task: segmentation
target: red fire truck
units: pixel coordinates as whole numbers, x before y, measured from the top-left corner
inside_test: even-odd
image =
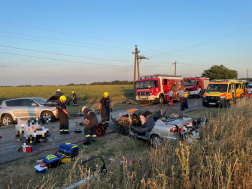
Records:
[[[142,104],[153,101],[157,101],[159,103],[164,103],[165,100],[168,100],[168,94],[172,89],[173,93],[173,99],[175,100],[179,100],[178,92],[183,80],[182,76],[169,75],[163,74],[156,74],[154,75],[149,75],[140,77],[140,80],[136,81],[136,100],[140,100]]]
[[[197,97],[201,98],[205,91],[209,83],[209,78],[203,77],[197,77],[193,78],[184,78],[184,86],[188,92],[190,96],[199,96]]]

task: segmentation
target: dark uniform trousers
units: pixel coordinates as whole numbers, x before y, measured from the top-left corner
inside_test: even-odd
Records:
[[[110,115],[110,109],[108,108],[102,108],[101,111],[102,124],[105,124],[107,127],[109,125]]]
[[[181,110],[184,110],[185,101],[185,97],[180,97],[180,102]]]
[[[59,115],[60,127],[60,132],[68,132],[69,124],[68,120],[68,116],[66,115]]]
[[[74,106],[75,106],[79,105],[77,103],[77,99],[75,97],[73,100]]]
[[[187,98],[185,96],[184,99],[184,108],[188,108]]]
[[[96,136],[96,128],[98,124],[98,122],[97,118],[95,118],[91,120],[86,126],[84,130],[84,133],[86,137],[86,139],[89,143],[91,140],[95,140]]]

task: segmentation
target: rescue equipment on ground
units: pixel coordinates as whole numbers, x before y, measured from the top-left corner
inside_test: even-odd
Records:
[[[32,152],[32,146],[30,145],[26,145],[26,143],[24,143],[21,148],[21,151],[24,152]]]
[[[99,137],[104,137],[106,134],[106,130],[107,128],[105,124],[99,123],[96,129],[96,135]]]
[[[56,167],[60,165],[61,161],[61,159],[64,157],[62,156],[64,155],[60,154],[57,153],[56,155],[52,154],[46,155],[48,156],[43,156],[43,158],[42,158],[45,163],[46,163],[49,168]]]
[[[78,155],[79,149],[79,148],[76,144],[66,143],[68,142],[60,144],[59,148],[58,153],[62,154],[65,157],[72,158]]]

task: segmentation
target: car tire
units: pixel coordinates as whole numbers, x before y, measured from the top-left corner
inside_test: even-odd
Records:
[[[55,118],[52,112],[48,111],[44,111],[43,113],[42,111],[41,118],[42,119],[45,121],[43,122],[51,122],[55,120]]]
[[[14,124],[13,123],[13,119],[11,115],[7,114],[5,114],[4,116],[3,114],[1,121],[2,119],[2,125],[6,126]]]
[[[117,132],[120,134],[127,136],[129,133],[128,127],[127,129],[124,125],[119,125],[117,129]]]
[[[151,146],[156,149],[157,149],[161,148],[162,144],[162,138],[161,140],[160,136],[156,135],[153,135],[151,138]]]

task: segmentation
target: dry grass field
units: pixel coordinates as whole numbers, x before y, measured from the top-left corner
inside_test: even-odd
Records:
[[[97,143],[87,148],[82,148],[77,160],[54,169],[50,169],[44,174],[34,174],[35,159],[21,164],[11,166],[1,171],[0,176],[3,186],[11,188],[43,188],[52,189],[56,187],[64,188],[86,177],[88,173],[87,170],[79,165],[81,161],[96,155],[100,155],[105,158],[108,173],[102,177],[98,175],[94,176],[93,180],[82,185],[78,188],[106,188],[123,188],[127,189],[138,188],[144,189],[169,188],[194,188],[198,189],[203,188],[243,188],[247,189],[252,188],[252,166],[251,162],[252,146],[252,120],[251,116],[252,108],[252,101],[245,99],[227,109],[212,109],[209,113],[208,110],[192,112],[190,114],[195,116],[199,115],[208,117],[208,121],[205,127],[200,129],[202,140],[196,140],[191,143],[184,141],[166,144],[160,150],[152,149],[145,141],[130,139],[129,137],[116,134],[112,134],[106,137],[99,139]],[[135,163],[128,165],[120,166],[120,161],[122,157],[137,159]],[[108,159],[113,156],[114,162]]]

